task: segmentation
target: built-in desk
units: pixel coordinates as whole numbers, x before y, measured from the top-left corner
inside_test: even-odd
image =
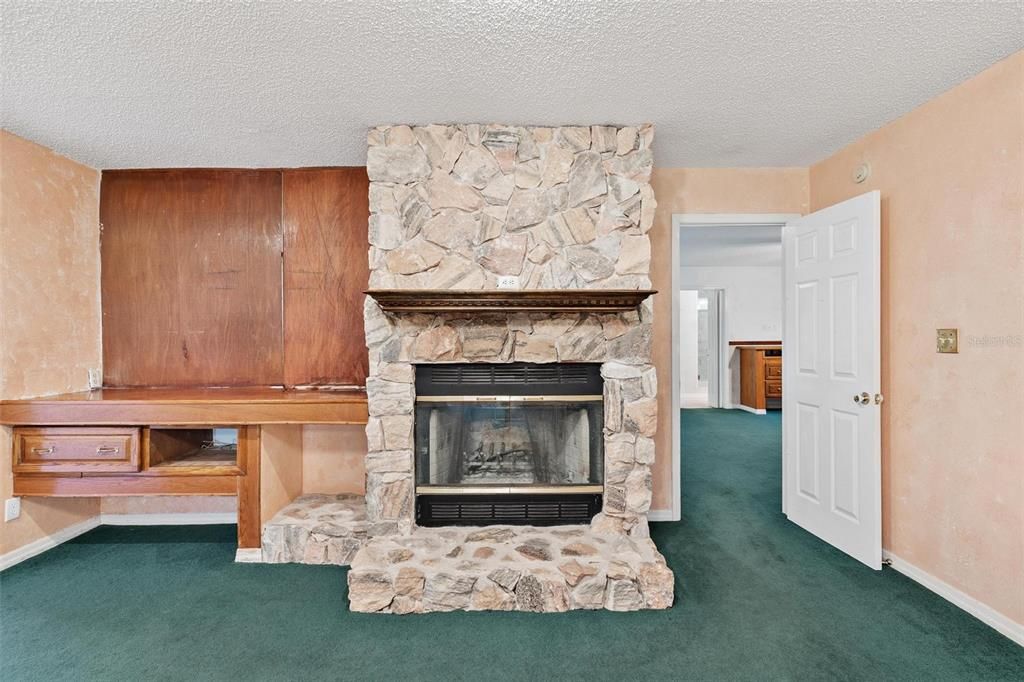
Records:
[[[777,341],[732,341],[729,345],[738,349],[740,356],[740,382],[741,392],[740,407],[759,414],[765,414],[767,409],[781,407],[782,391],[782,344]]]
[[[287,390],[265,387],[239,388],[153,389],[106,389],[21,400],[0,400],[0,425],[13,426],[14,444],[11,456],[14,495],[48,497],[99,497],[125,495],[237,495],[239,547],[243,549],[260,547],[260,461],[262,428],[269,425],[366,424],[368,417],[366,392],[355,390]],[[234,448],[216,443],[223,434],[230,434]]]

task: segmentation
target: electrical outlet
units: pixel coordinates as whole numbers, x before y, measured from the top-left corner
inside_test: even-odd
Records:
[[[14,520],[20,516],[21,508],[21,502],[19,497],[14,497],[5,501],[4,514],[4,519],[6,523]]]
[[[517,276],[499,276],[497,279],[497,287],[500,289],[520,289],[520,278]]]
[[[102,371],[98,368],[90,368],[88,371],[88,385],[90,390],[97,389],[102,387]]]

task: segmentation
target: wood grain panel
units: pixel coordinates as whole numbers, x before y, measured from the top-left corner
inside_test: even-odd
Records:
[[[21,400],[0,401],[0,425],[109,425],[114,426],[135,425],[286,424],[366,424],[368,417],[367,397],[364,391],[337,391],[315,390],[290,391],[263,387],[209,389],[197,388],[168,388],[152,389],[114,388]]]
[[[44,427],[40,428],[15,428],[13,471],[17,473],[34,473],[67,472],[87,473],[134,472],[138,470],[140,461],[139,444],[139,430],[130,428]]]
[[[368,178],[364,167],[350,168],[299,169],[283,171],[284,271],[285,322],[284,343],[284,382],[287,386],[336,384],[363,386],[368,372],[363,320],[363,292],[368,286]]]
[[[238,548],[260,548],[262,523],[261,524],[260,481],[261,477],[260,464],[261,426],[242,428],[239,434],[239,460],[246,474],[237,477],[237,491],[238,505],[237,524]]]
[[[281,183],[281,171],[207,170],[186,169],[150,171],[105,171],[102,177],[100,214],[102,227],[101,239],[104,381],[107,386],[276,385],[283,381]]]
[[[75,497],[158,495],[237,495],[239,476],[141,476],[136,474],[122,475],[37,475],[28,474],[13,476],[13,493],[18,496]]]

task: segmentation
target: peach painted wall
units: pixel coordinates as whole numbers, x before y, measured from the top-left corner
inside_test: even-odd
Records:
[[[365,490],[365,460],[367,449],[365,427],[358,425],[304,425],[302,437],[302,490],[303,494],[322,493],[352,493],[363,494]]]
[[[1020,52],[810,168],[812,211],[874,189],[881,190],[883,243],[882,265],[883,441],[883,545],[895,555],[1024,624],[1024,155],[1024,52]],[[959,327],[960,354],[942,355],[935,353],[935,328]],[[849,179],[855,167],[865,161],[871,164],[871,178],[859,186]]]
[[[88,389],[88,368],[101,368],[98,210],[99,172],[5,131],[0,131],[0,399],[15,399]],[[0,555],[97,515],[99,499],[25,499],[20,519],[0,525]],[[0,427],[0,450],[4,464],[0,469],[0,499],[12,497],[11,450],[11,428]]]
[[[302,493],[303,473],[303,425],[264,425],[261,430],[260,501],[261,523],[267,522],[283,508]]]
[[[679,484],[672,475],[671,426],[678,415],[673,415],[671,407],[671,322],[672,318],[671,245],[672,214],[684,213],[806,213],[808,209],[808,173],[806,168],[656,168],[652,177],[652,184],[658,204],[651,234],[652,246],[651,278],[653,288],[661,292],[655,296],[655,311],[653,353],[659,381],[658,429],[652,510],[671,510],[673,487]]]
[[[105,515],[177,514],[193,513],[200,514],[216,513],[221,514],[237,514],[237,498],[233,496],[158,496],[121,496],[100,498],[100,512]]]

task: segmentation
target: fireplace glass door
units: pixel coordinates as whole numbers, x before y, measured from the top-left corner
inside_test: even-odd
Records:
[[[603,480],[603,403],[600,396],[464,396],[460,397],[422,397],[417,400],[415,422],[417,486],[418,490],[441,489],[451,493],[463,489],[484,487],[511,492],[534,492],[546,489],[564,489],[599,486]]]

